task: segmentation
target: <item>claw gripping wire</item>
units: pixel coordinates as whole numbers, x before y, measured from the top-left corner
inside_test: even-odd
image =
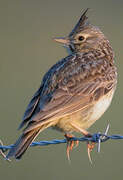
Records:
[[[123,139],[123,136],[119,135],[107,135],[109,129],[109,125],[108,125],[105,132],[103,133],[99,133],[101,132],[93,134],[91,137],[87,137],[85,136],[80,138],[74,137],[71,138],[71,141],[79,141],[90,142],[97,143],[97,152],[100,152],[100,146],[102,142],[105,142],[110,139],[111,140],[116,140]],[[55,140],[48,141],[44,141],[34,142],[30,145],[31,147],[38,146],[43,146],[55,144],[67,143],[67,139],[57,140],[59,139],[53,139]],[[14,146],[13,144],[11,145],[5,146],[7,145],[3,145],[2,141],[0,139],[0,153],[4,158],[6,157],[4,153],[5,152],[10,149]]]

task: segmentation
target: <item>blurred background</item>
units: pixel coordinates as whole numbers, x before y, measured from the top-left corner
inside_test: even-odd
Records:
[[[111,43],[116,55],[115,61],[118,69],[118,86],[111,106],[99,121],[98,121],[88,130],[92,133],[104,131],[108,123],[110,123],[110,127],[109,134],[123,134],[123,125],[122,112],[123,104],[122,97],[123,84],[122,80],[123,72],[123,44],[122,40],[123,24],[123,0],[105,0],[101,1],[97,0],[64,0],[60,1],[56,0],[34,0],[7,0],[1,0],[0,3],[0,138],[5,145],[13,144],[21,132],[17,131],[19,125],[24,112],[27,105],[32,96],[39,86],[42,78],[44,74],[54,63],[67,55],[66,50],[52,40],[53,37],[62,36],[69,34],[81,15],[82,11],[88,7],[90,8],[89,17],[92,23],[100,27]],[[93,179],[98,178],[102,180],[111,178],[112,180],[121,179],[123,176],[123,154],[123,140],[118,140],[116,141],[109,141],[101,144],[101,151],[98,155],[95,148],[92,154],[93,164],[91,165],[87,156],[86,143],[80,143],[79,147],[73,150],[71,154],[71,163],[69,163],[66,157],[66,148],[65,144],[29,148],[27,152],[20,161],[13,161],[9,163],[0,156],[0,179],[11,179],[15,180],[30,179],[30,180],[37,179],[56,180],[54,179],[64,180],[68,179],[72,180],[85,178],[88,179]],[[63,134],[49,129],[41,133],[37,139],[38,140],[63,139]]]

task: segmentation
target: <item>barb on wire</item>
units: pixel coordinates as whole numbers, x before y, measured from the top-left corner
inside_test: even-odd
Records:
[[[92,142],[97,143],[97,152],[100,152],[100,146],[102,142],[105,142],[110,139],[111,140],[116,140],[123,139],[123,136],[121,135],[107,135],[109,129],[109,125],[108,125],[104,133],[99,133],[101,132],[93,134],[91,137],[86,137],[86,136],[78,138],[76,137],[71,137],[70,140],[73,141],[77,141]],[[57,140],[59,139],[55,139],[50,141],[46,141],[32,142],[33,143],[29,146],[33,147],[36,146],[45,146],[55,144],[67,143],[67,139]],[[6,157],[4,153],[5,152],[10,149],[14,146],[13,144],[11,145],[5,146],[7,145],[3,145],[2,141],[0,139],[0,153],[4,158]]]

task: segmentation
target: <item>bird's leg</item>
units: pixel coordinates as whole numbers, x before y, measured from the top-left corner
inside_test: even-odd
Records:
[[[67,156],[69,161],[70,159],[70,150],[71,152],[74,146],[74,144],[76,143],[76,146],[74,147],[77,147],[79,143],[78,139],[76,142],[74,142],[74,141],[70,139],[75,136],[72,136],[74,135],[68,134],[66,132],[65,137],[67,140]]]
[[[75,130],[81,133],[85,136],[88,137],[92,137],[92,135],[86,130],[81,128],[72,122],[71,125]]]
[[[91,162],[92,165],[91,153],[93,149],[95,146],[95,142],[89,142],[88,140],[87,145],[87,149],[89,161]]]
[[[92,137],[92,135],[87,131],[86,130],[79,127],[75,124],[73,123],[71,123],[72,127],[76,128],[74,129],[76,130],[83,134],[84,136],[88,137]],[[95,143],[93,142],[89,142],[88,140],[87,145],[87,149],[89,161],[92,163],[91,157],[90,153],[91,153],[95,145]]]

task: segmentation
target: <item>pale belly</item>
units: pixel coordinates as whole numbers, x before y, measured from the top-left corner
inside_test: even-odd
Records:
[[[66,132],[70,132],[77,131],[77,129],[74,129],[72,125],[71,127],[71,122],[75,124],[78,127],[82,129],[86,129],[88,128],[97,120],[102,116],[109,106],[112,100],[112,99],[114,92],[113,90],[105,95],[97,101],[86,108],[83,109],[73,113],[70,115],[66,117],[61,118],[55,127],[57,129]]]
[[[104,96],[98,101],[97,102],[93,107],[93,113],[91,114],[90,121],[94,122],[100,118],[108,108],[111,103],[113,97],[114,91],[113,91],[111,92],[110,92]]]

